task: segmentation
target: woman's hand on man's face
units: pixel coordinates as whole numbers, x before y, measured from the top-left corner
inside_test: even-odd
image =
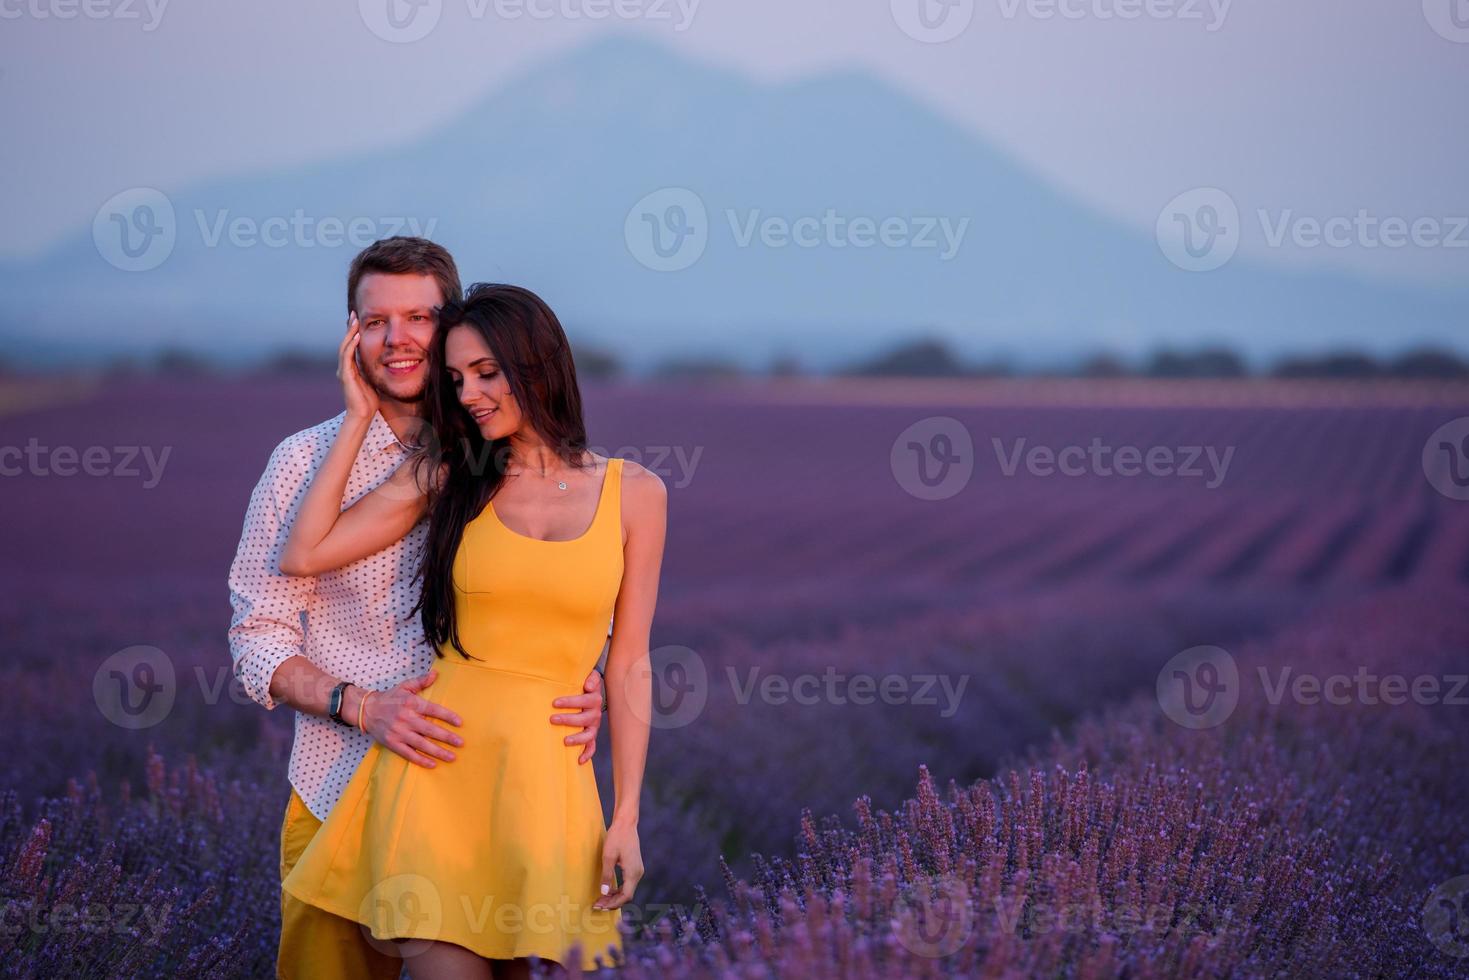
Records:
[[[379,403],[377,392],[362,375],[358,365],[356,355],[361,339],[361,328],[355,312],[349,316],[346,334],[339,348],[339,362],[337,375],[342,382],[348,416],[368,420],[378,411]]]

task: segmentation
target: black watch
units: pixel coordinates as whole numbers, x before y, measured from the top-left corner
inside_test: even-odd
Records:
[[[349,685],[350,681],[344,681],[336,685],[331,692],[329,700],[329,717],[337,723],[346,727],[355,727],[352,723],[343,719],[341,713],[345,700],[345,690]]]

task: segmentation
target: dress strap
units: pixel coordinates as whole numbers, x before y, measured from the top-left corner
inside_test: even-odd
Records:
[[[609,457],[607,470],[598,507],[597,521],[601,521],[605,511],[613,527],[617,528],[619,542],[621,537],[621,479],[624,459],[618,457]]]

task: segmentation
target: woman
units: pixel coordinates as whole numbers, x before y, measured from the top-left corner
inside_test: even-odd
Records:
[[[666,492],[661,479],[634,462],[599,457],[588,450],[572,356],[560,322],[536,295],[518,287],[480,284],[442,310],[431,353],[423,447],[376,490],[341,511],[347,475],[377,406],[354,361],[360,331],[354,315],[339,352],[347,411],[336,441],[308,492],[281,558],[282,571],[306,575],[373,555],[428,516],[420,607],[425,633],[438,649],[439,679],[424,694],[460,714],[462,746],[445,765],[415,765],[375,744],[283,886],[302,900],[363,923],[377,939],[413,940],[399,947],[417,980],[527,976],[530,955],[566,964],[572,942],[581,944],[580,970],[622,948],[616,926],[644,871],[636,825],[651,713],[651,674],[646,663],[666,525]],[[539,708],[546,694],[580,683],[599,657],[615,614],[605,673],[612,746],[615,799],[611,824],[605,826],[594,773],[547,726]]]

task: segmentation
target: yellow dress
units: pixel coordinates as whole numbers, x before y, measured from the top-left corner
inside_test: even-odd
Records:
[[[435,663],[441,675],[423,696],[455,710],[463,720],[455,759],[428,770],[374,742],[340,798],[282,885],[292,896],[368,927],[374,939],[448,940],[492,959],[536,955],[565,965],[572,942],[582,944],[582,970],[612,963],[611,951],[621,951],[620,911],[591,908],[600,895],[602,845],[607,831],[592,765],[576,763],[582,747],[562,743],[572,729],[551,723],[553,697],[580,692],[605,643],[622,577],[621,459],[610,458],[591,527],[577,539],[547,542],[517,533],[499,521],[492,502],[466,528],[453,564],[456,618],[462,645],[475,660],[467,660],[449,644]],[[411,958],[414,945],[398,947]]]

